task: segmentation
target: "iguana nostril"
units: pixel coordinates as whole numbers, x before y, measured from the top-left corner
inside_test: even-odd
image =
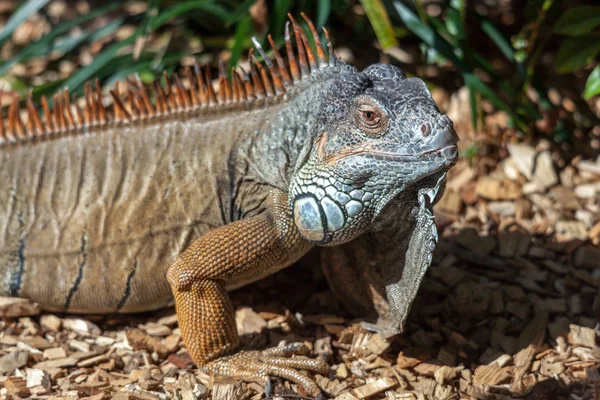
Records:
[[[421,125],[420,130],[423,136],[426,137],[431,133],[431,128],[430,124],[426,122]]]

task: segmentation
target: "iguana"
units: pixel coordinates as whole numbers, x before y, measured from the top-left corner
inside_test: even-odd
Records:
[[[321,392],[316,383],[297,369],[327,373],[327,363],[295,355],[307,352],[303,345],[293,344],[260,351],[236,351],[239,343],[233,308],[226,291],[267,276],[295,262],[315,246],[322,246],[321,263],[333,290],[351,310],[364,316],[375,310],[379,316],[377,323],[364,326],[387,336],[400,332],[438,239],[431,209],[443,191],[446,172],[457,160],[457,137],[450,119],[439,112],[423,80],[407,77],[396,66],[373,64],[361,72],[337,58],[327,35],[327,54],[312,23],[306,18],[315,46],[314,53],[303,30],[291,16],[285,30],[286,63],[269,36],[274,56],[270,59],[257,41],[254,46],[265,62],[261,64],[250,52],[250,73],[234,68],[230,83],[221,64],[217,90],[213,89],[209,68],[204,75],[198,65],[181,76],[155,81],[152,93],[134,81],[111,90],[112,104],[106,107],[99,85],[86,85],[83,104],[72,102],[66,89],[54,97],[52,109],[42,98],[43,119],[29,97],[26,107],[27,121],[23,123],[16,98],[0,126],[0,295],[30,298],[47,310],[83,313],[141,312],[175,305],[182,337],[194,361],[208,373],[232,375],[245,380],[266,383],[272,374],[300,384],[313,396]]]

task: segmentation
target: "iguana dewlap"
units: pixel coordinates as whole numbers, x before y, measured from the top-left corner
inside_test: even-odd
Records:
[[[203,76],[198,68],[186,75],[190,84],[184,87],[179,76],[163,85],[157,82],[151,95],[140,86],[112,91],[113,105],[105,108],[99,88],[87,88],[83,109],[69,102],[68,92],[55,96],[51,111],[43,101],[44,119],[28,101],[28,122],[21,121],[15,100],[0,128],[0,295],[30,298],[47,310],[95,313],[132,312],[157,309],[175,303],[182,336],[194,360],[210,372],[234,375],[243,379],[265,382],[272,373],[299,383],[314,395],[320,389],[296,368],[326,373],[327,364],[299,357],[284,358],[307,350],[298,345],[232,355],[238,345],[233,309],[226,291],[266,276],[293,263],[316,245],[323,246],[322,265],[335,293],[354,311],[364,315],[374,309],[380,315],[377,324],[367,326],[388,336],[400,332],[438,239],[431,209],[443,191],[445,173],[457,160],[457,138],[449,119],[440,114],[423,81],[407,77],[391,65],[376,64],[360,72],[336,58],[329,44],[328,58],[310,24],[317,51],[314,55],[303,32],[294,21],[295,46],[286,31],[287,63],[275,49],[275,59],[264,66],[252,59],[250,73],[234,71],[231,84],[221,72],[218,91],[213,91],[210,76]]]

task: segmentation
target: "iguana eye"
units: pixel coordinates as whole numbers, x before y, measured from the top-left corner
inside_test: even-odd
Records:
[[[355,116],[355,122],[364,133],[373,136],[378,136],[384,133],[387,123],[387,116],[377,107],[371,104],[363,104],[358,104]]]
[[[364,111],[363,113],[365,120],[370,121],[372,121],[376,120],[377,116],[376,115],[373,111]]]

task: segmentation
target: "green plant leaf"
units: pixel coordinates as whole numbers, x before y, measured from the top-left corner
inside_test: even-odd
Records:
[[[217,17],[223,22],[228,20],[231,16],[229,12],[221,6],[210,0],[190,0],[186,1],[178,2],[174,5],[168,8],[160,10],[158,15],[151,22],[151,26],[153,30],[163,25],[173,19],[183,14],[193,11],[204,11]]]
[[[240,58],[246,42],[249,37],[251,32],[251,28],[252,20],[249,15],[238,22],[236,27],[235,38],[234,44],[231,50],[231,56],[229,62],[229,69],[228,73],[230,73],[230,69],[236,65]]]
[[[66,35],[57,39],[54,44],[51,50],[55,52],[66,53],[71,51],[80,44],[86,41],[89,42],[94,42],[117,31],[120,26],[124,23],[125,19],[123,18],[115,18],[107,23],[106,25],[96,30],[84,31],[78,36],[74,36]]]
[[[318,4],[316,20],[316,24],[317,28],[324,26],[329,17],[331,10],[331,1],[329,0],[319,0]],[[389,22],[389,17],[388,20]]]
[[[257,2],[255,0],[246,0],[241,5],[237,6],[235,10],[225,22],[225,26],[230,26],[244,19],[249,18],[249,10],[252,5]]]
[[[468,86],[469,92],[469,102],[471,110],[471,122],[474,129],[477,129],[478,123],[478,115],[479,117],[478,108],[478,104],[476,94],[474,87],[470,86]]]
[[[574,71],[583,67],[596,58],[596,57],[600,52],[600,34],[590,34],[582,36],[567,38],[562,42],[556,55],[555,63],[556,68],[559,73],[565,73]]]
[[[24,3],[9,19],[4,26],[4,27],[0,32],[0,45],[12,34],[17,27],[21,24],[31,15],[35,13],[39,10],[49,2],[49,0],[29,0]]]
[[[589,99],[592,97],[600,94],[600,64],[598,64],[593,70],[589,76],[586,83],[584,93],[584,98]]]
[[[515,51],[511,44],[497,28],[488,20],[482,18],[480,22],[481,28],[496,45],[505,56],[511,61],[515,60]]]
[[[600,25],[600,6],[580,6],[567,9],[567,10],[560,18],[554,27],[553,31],[558,34],[570,36],[580,36],[592,32],[596,27]]]
[[[383,50],[398,45],[389,16],[381,0],[360,0],[361,3],[365,11],[380,44]]]
[[[87,14],[59,24],[53,27],[52,31],[45,35],[37,41],[31,43],[4,63],[0,63],[0,75],[4,74],[13,64],[26,60],[32,57],[43,55],[53,50],[54,42],[58,38],[67,33],[73,28],[89,20],[105,14],[115,9],[119,6],[120,2],[111,2],[101,7],[96,8],[92,10]]]
[[[400,1],[394,1],[393,4],[400,19],[407,27],[411,31],[423,41],[427,45],[436,49],[441,54],[453,63],[460,69],[465,69],[468,67],[454,54],[454,46],[441,36],[437,34],[437,32],[429,26],[421,21],[417,15],[408,7]]]
[[[459,10],[452,8],[448,8],[446,12],[445,24],[448,34],[452,36],[456,41],[461,41],[465,38],[463,26],[462,17]]]
[[[474,74],[472,68],[462,60],[457,57],[454,51],[454,47],[438,34],[429,26],[422,22],[416,14],[408,7],[400,1],[394,1],[393,4],[400,18],[410,30],[429,46],[434,48],[447,59],[456,65],[463,77],[465,83],[469,88],[478,92],[491,101],[494,106],[507,112],[519,127],[521,129],[526,129],[526,126],[508,105],[487,85]]]
[[[283,37],[284,29],[287,19],[287,13],[290,12],[292,6],[292,2],[288,0],[274,0],[272,6],[271,16],[269,24],[269,28],[270,32],[273,36],[274,40],[278,40]]]
[[[106,48],[96,56],[92,63],[78,70],[66,80],[65,86],[69,87],[72,90],[74,90],[87,81],[98,76],[98,73],[103,67],[112,62],[117,53],[122,47],[133,44],[142,31],[139,27],[134,34],[124,40],[114,43]]]

